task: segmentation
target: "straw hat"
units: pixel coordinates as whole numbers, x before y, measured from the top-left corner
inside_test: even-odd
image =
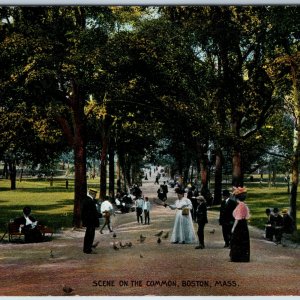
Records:
[[[232,194],[236,196],[242,194],[246,193],[247,191],[248,190],[244,187],[233,187],[233,191]]]

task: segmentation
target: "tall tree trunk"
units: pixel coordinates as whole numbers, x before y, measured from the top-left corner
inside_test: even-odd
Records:
[[[72,116],[72,123],[71,125],[64,116],[60,115],[56,116],[57,121],[60,125],[69,145],[73,147],[74,153],[75,177],[74,186],[74,197],[73,220],[73,227],[81,227],[81,201],[86,198],[87,190],[86,167],[86,131],[84,109],[84,101],[79,93],[79,88],[75,80],[71,80],[72,86],[72,94],[68,99],[67,97],[66,103],[70,109]],[[68,175],[68,169],[67,172]]]
[[[81,227],[81,201],[86,198],[87,190],[86,165],[86,141],[85,137],[86,135],[86,131],[84,117],[84,105],[80,99],[77,99],[76,104],[73,111],[74,119],[74,153],[75,175],[75,196],[74,203],[73,226],[76,227]]]
[[[16,190],[16,162],[14,161],[9,161],[9,170],[11,185],[11,190]]]
[[[242,168],[241,151],[239,147],[238,146],[234,146],[233,152],[232,163],[232,185],[237,187],[238,186],[243,186],[243,179]]]
[[[297,191],[299,180],[299,167],[300,145],[300,104],[299,97],[298,92],[299,94],[297,75],[298,74],[297,69],[297,65],[293,63],[291,65],[291,71],[293,86],[293,95],[294,113],[295,119],[294,140],[293,149],[292,172],[292,181],[290,201],[290,214],[294,220],[297,225]]]
[[[75,173],[75,193],[73,221],[73,227],[81,227],[81,201],[85,199],[87,192],[86,166],[86,150],[84,138],[81,134],[83,128],[82,128],[75,131],[74,142],[74,151]],[[85,127],[83,125],[79,127]]]
[[[297,204],[297,191],[299,180],[299,163],[300,143],[300,132],[298,128],[296,131],[295,129],[294,142],[294,151],[292,163],[292,180],[291,185],[290,206],[290,214],[295,221],[296,219],[296,215],[297,207],[296,202]]]
[[[109,148],[109,195],[113,197],[114,199],[115,191],[115,164],[114,160],[115,156],[114,151],[114,146],[112,142],[111,141]]]
[[[207,201],[210,201],[210,194],[208,184],[209,172],[208,168],[209,164],[207,150],[208,152],[207,145],[208,144],[203,144],[198,140],[196,141],[197,151],[197,156],[199,161],[200,171],[201,190],[201,194],[205,197]],[[211,204],[210,202],[209,205]]]
[[[217,149],[216,151],[215,166],[215,178],[214,197],[214,204],[220,204],[222,200],[222,168],[223,164],[222,153],[221,149]]]
[[[100,161],[100,199],[102,199],[103,200],[106,195],[107,183],[106,185],[107,175],[107,161],[108,145],[109,143],[107,133],[104,127],[102,130],[102,147]]]

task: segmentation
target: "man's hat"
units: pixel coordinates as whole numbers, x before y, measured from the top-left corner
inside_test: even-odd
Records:
[[[97,194],[97,190],[91,189],[89,189],[90,194],[91,193],[93,193]]]
[[[196,199],[201,201],[205,201],[205,198],[201,195],[199,196],[197,196]]]
[[[282,214],[288,214],[288,209],[282,209]]]

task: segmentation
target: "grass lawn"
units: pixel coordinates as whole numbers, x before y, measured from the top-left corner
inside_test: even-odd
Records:
[[[72,220],[74,197],[74,180],[69,179],[68,189],[66,189],[66,183],[65,179],[54,179],[53,186],[50,186],[50,182],[44,179],[23,179],[21,182],[17,181],[17,189],[12,191],[10,188],[10,180],[0,179],[0,206],[1,210],[0,219],[0,232],[4,232],[8,221],[17,217],[22,216],[23,207],[27,205],[32,208],[32,215],[42,223],[52,227],[56,230],[65,227],[72,227]],[[95,180],[89,181],[89,187],[93,187],[99,189],[99,181]]]

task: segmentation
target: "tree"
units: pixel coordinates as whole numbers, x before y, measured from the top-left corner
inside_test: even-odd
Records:
[[[268,70],[277,87],[277,92],[285,95],[285,108],[290,112],[294,119],[294,132],[293,143],[292,166],[292,184],[290,202],[290,213],[295,221],[297,217],[296,213],[297,209],[297,192],[299,180],[300,139],[300,102],[299,98],[300,82],[300,72],[299,68],[300,60],[299,46],[300,40],[299,41],[300,24],[299,20],[300,12],[299,7],[285,7],[279,10],[279,9],[275,7],[270,9],[270,22],[272,25],[270,32],[274,40],[275,45],[277,46],[275,50],[275,59],[271,63],[269,70]]]
[[[101,54],[101,48],[106,41],[108,32],[112,25],[110,10],[104,7],[94,8],[75,7],[71,8],[65,7],[15,7],[11,10],[5,10],[6,18],[9,22],[7,31],[2,44],[5,50],[14,49],[13,53],[6,51],[3,55],[10,66],[7,70],[6,83],[15,94],[18,88],[22,93],[21,97],[23,101],[42,107],[52,112],[52,116],[60,125],[67,141],[74,150],[75,175],[74,226],[80,226],[80,200],[86,196],[86,129],[85,124],[86,118],[84,107],[90,95],[96,87],[92,84],[99,69],[98,59]]]

